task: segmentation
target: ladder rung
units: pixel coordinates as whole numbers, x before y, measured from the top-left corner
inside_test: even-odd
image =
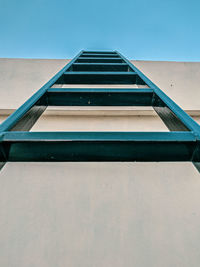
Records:
[[[77,63],[73,63],[73,65],[85,65],[83,66],[88,65],[111,65],[124,66],[128,66],[128,64],[124,63],[108,63],[110,62],[106,63],[108,62],[104,63],[91,63],[93,62],[89,63],[81,63],[75,62]]]
[[[49,93],[62,93],[60,92],[66,93],[70,93],[68,92],[75,93],[100,93],[98,94],[105,93],[126,93],[130,94],[143,93],[154,93],[153,89],[149,88],[112,88],[60,88],[52,87],[54,88],[50,88],[46,91]]]
[[[88,57],[90,58],[86,57],[80,57],[76,60],[76,64],[78,62],[93,63],[97,62],[104,63],[124,63],[124,60],[120,58],[106,58],[90,57],[92,58]]]
[[[155,132],[72,132],[5,132],[2,138],[8,162],[9,161],[91,161],[190,161],[192,158],[193,148],[196,143],[196,139],[192,133]]]
[[[86,72],[82,71],[68,71],[63,74],[65,75],[106,75],[104,76],[111,75],[122,75],[131,76],[138,75],[134,72],[117,72],[119,71],[113,72],[95,72],[97,71],[93,72],[92,71],[90,72],[91,71]]]
[[[89,54],[82,54],[81,57],[107,57],[105,58],[109,57],[113,58],[112,57],[116,58],[120,58],[118,54],[102,54],[94,53],[96,54],[90,53],[91,54],[87,53]]]
[[[106,72],[111,71],[124,71],[128,72],[129,71],[133,72],[128,65],[129,64],[123,63],[74,63],[69,69],[69,71],[104,71]]]
[[[118,54],[116,52],[110,51],[83,51],[82,54]]]
[[[56,84],[130,84],[145,85],[145,84],[141,78],[136,73],[132,72],[66,72],[57,80]]]
[[[110,89],[99,89],[95,88],[95,89],[84,88],[80,89],[56,88],[52,88],[47,91],[48,106],[53,106],[151,106],[153,99],[153,90],[151,89]]]
[[[120,59],[121,61],[122,59],[118,57],[113,57],[109,58],[103,57],[101,58],[93,56],[95,57],[84,57],[80,56],[78,59],[78,60],[83,59],[93,60],[97,59],[98,61],[98,59],[107,60],[116,60],[116,61]]]

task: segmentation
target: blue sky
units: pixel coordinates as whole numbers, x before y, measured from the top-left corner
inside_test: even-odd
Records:
[[[92,0],[0,0],[0,57],[45,58],[69,58],[73,57],[81,50],[118,50],[130,59],[147,60],[166,60],[189,61],[200,61],[200,0],[193,0],[189,1],[183,0],[105,0],[98,1]]]

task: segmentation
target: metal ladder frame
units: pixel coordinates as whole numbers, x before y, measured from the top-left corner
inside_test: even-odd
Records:
[[[199,143],[200,137],[200,126],[172,100],[137,68],[129,61],[117,51],[82,51],[73,59],[48,82],[32,96],[0,125],[0,162],[15,161],[103,161],[192,161],[198,166],[200,159]],[[152,106],[171,132],[52,132],[28,132],[48,106],[74,106]],[[50,88],[60,83],[77,84],[134,84],[144,85],[144,88],[129,89],[113,88]]]

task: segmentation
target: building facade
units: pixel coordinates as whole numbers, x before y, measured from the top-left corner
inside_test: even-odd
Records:
[[[1,236],[0,265],[5,266],[140,266],[199,266],[200,258],[199,232],[200,218],[199,206],[200,200],[200,187],[199,172],[192,162],[157,162],[7,162],[1,170],[0,203],[0,230]],[[112,106],[76,106],[66,107],[48,107],[30,131],[34,132],[41,131],[119,131],[165,132],[169,130],[152,107]],[[0,59],[0,78],[1,82],[0,99],[0,119],[3,121],[66,64],[67,60],[7,59]],[[131,61],[137,67],[193,118],[196,122],[200,122],[199,86],[200,82],[200,63],[135,61]],[[130,85],[84,85],[80,88],[134,88]],[[77,88],[76,84],[66,86],[70,88]]]

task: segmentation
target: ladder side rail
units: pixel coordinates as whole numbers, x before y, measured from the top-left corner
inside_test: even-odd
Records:
[[[165,104],[183,123],[189,129],[194,132],[194,133],[199,140],[200,137],[200,125],[197,123],[183,110],[170,98],[157,86],[146,76],[136,67],[128,60],[122,55],[117,51],[116,51],[123,59],[140,77],[149,87],[153,89],[155,93]]]
[[[76,60],[83,52],[82,50],[76,57],[75,57],[65,66],[56,74],[45,84],[34,94],[23,104],[14,112],[3,122],[0,125],[0,132],[8,131],[12,129],[27,113],[33,106],[37,104],[37,103],[45,94],[50,87],[55,84],[56,81],[64,74],[67,69],[71,67],[71,66]],[[41,104],[46,106],[47,108],[48,103],[44,103],[47,101],[42,101],[42,103]],[[44,108],[43,112],[45,110]],[[38,116],[37,120],[39,118]]]

